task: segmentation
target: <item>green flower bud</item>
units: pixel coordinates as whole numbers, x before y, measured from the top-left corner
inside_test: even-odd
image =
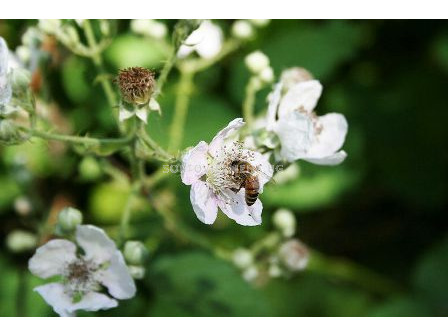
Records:
[[[60,211],[58,215],[58,220],[56,228],[56,232],[61,235],[70,233],[74,231],[78,225],[82,224],[83,220],[82,213],[78,210],[71,207],[67,207]]]
[[[135,266],[131,265],[129,266],[128,267],[129,273],[131,274],[132,278],[139,280],[143,279],[145,275],[145,268],[141,266]]]
[[[124,250],[124,256],[126,260],[129,264],[138,265],[142,265],[145,261],[147,258],[149,253],[145,246],[142,242],[138,241],[128,241],[125,243]]]
[[[30,83],[31,81],[31,74],[27,69],[21,68],[17,68],[12,71],[11,80],[12,87],[14,96],[21,97],[28,92]]]
[[[232,258],[233,262],[237,267],[241,269],[245,269],[252,265],[254,260],[252,252],[250,250],[243,248],[239,248],[234,251]]]
[[[16,253],[20,253],[32,250],[36,247],[37,243],[37,239],[36,235],[26,231],[20,230],[15,230],[8,234],[6,241],[6,245],[10,251]]]

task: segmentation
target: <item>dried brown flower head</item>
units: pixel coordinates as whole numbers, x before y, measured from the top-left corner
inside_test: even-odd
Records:
[[[131,67],[119,71],[117,80],[123,100],[129,103],[134,104],[142,105],[148,103],[149,99],[150,99],[155,87],[155,81],[153,72],[147,69],[140,67]]]

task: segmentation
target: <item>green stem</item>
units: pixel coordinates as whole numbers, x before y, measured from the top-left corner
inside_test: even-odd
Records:
[[[156,99],[158,95],[162,92],[163,87],[167,80],[168,76],[172,69],[176,61],[177,57],[177,49],[173,48],[172,49],[170,55],[163,68],[157,81],[157,91],[154,93],[153,98]]]
[[[122,145],[123,147],[129,145],[133,141],[133,137],[113,138],[102,138],[104,139],[85,137],[73,136],[54,133],[49,133],[42,131],[25,127],[20,127],[20,130],[29,134],[35,137],[38,137],[44,139],[65,142],[73,144],[96,145]]]
[[[147,146],[152,150],[154,151],[155,156],[166,162],[171,161],[175,158],[172,155],[166,151],[154,140],[148,135],[144,128],[141,128],[138,134],[140,138],[144,143]]]
[[[256,94],[259,88],[258,82],[256,78],[252,77],[249,81],[246,87],[245,92],[246,93],[245,98],[243,104],[243,116],[246,123],[249,128],[252,124],[253,124],[255,103]]]
[[[84,20],[84,29],[88,45],[91,50],[98,50],[92,53],[91,58],[94,64],[97,68],[100,75],[98,79],[104,91],[109,104],[112,107],[116,107],[117,103],[116,97],[112,86],[110,82],[105,75],[103,61],[97,41],[96,41],[90,20]]]
[[[177,92],[177,96],[175,106],[174,116],[171,125],[169,134],[170,138],[170,142],[168,148],[169,152],[173,152],[177,151],[182,142],[187,115],[190,98],[193,90],[193,82],[194,72],[186,71],[181,71],[181,75],[179,84]]]

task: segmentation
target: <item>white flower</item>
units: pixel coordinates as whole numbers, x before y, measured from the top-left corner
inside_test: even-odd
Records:
[[[245,281],[246,280],[248,282],[254,282],[257,278],[259,274],[259,272],[256,266],[250,266],[244,271],[242,275]]]
[[[207,224],[211,224],[215,221],[219,208],[230,218],[234,220],[239,224],[251,226],[261,224],[262,203],[258,198],[252,206],[247,205],[245,199],[245,187],[240,188],[242,180],[235,173],[235,163],[239,161],[247,162],[255,168],[258,177],[261,193],[264,184],[269,181],[272,176],[273,170],[266,158],[260,153],[248,150],[243,147],[242,143],[230,140],[230,136],[243,126],[244,122],[242,118],[237,118],[215,136],[209,145],[203,140],[195,147],[187,152],[182,159],[182,166],[181,177],[184,184],[191,185],[190,197],[193,208],[199,220]]]
[[[297,239],[292,239],[287,241],[280,246],[278,254],[280,260],[287,269],[291,271],[298,271],[303,270],[307,266],[309,259],[309,253],[307,247]]]
[[[221,50],[223,42],[223,34],[220,27],[214,24],[209,20],[204,20],[201,24],[197,29],[190,34],[182,46],[179,48],[177,56],[180,58],[183,58],[189,55],[194,51],[198,53],[200,57],[207,59],[215,57]]]
[[[8,104],[12,96],[12,91],[10,78],[11,78],[9,59],[10,59],[9,50],[5,40],[0,36],[0,106]]]
[[[328,165],[335,165],[340,163],[348,156],[341,148],[344,142],[348,128],[347,122],[344,116],[338,113],[330,113],[319,117],[313,112],[322,91],[322,86],[318,80],[306,80],[294,84],[283,94],[284,83],[282,81],[276,85],[269,98],[269,103],[266,129],[276,133],[280,141],[281,146],[279,155],[280,159],[290,162],[301,159],[317,164]]]
[[[129,299],[135,295],[136,289],[134,282],[129,273],[122,254],[116,247],[113,241],[107,236],[103,230],[91,225],[78,225],[76,233],[76,243],[85,253],[80,254],[77,247],[73,242],[62,239],[54,239],[37,249],[35,254],[29,261],[29,269],[35,275],[45,279],[57,276],[62,276],[62,282],[55,282],[34,288],[54,310],[61,316],[73,316],[77,310],[96,311],[102,309],[109,309],[118,306],[117,299]],[[99,292],[101,285],[106,287],[112,297]]]

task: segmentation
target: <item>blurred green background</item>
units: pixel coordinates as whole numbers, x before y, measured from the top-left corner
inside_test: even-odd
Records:
[[[316,266],[289,279],[275,279],[259,289],[244,282],[236,268],[203,249],[176,239],[164,229],[162,218],[145,204],[141,205],[132,222],[133,236],[144,241],[151,251],[146,278],[138,282],[138,294],[134,299],[122,302],[118,308],[94,315],[120,316],[448,316],[448,240],[446,219],[448,186],[447,114],[448,100],[448,21],[313,21],[273,20],[267,28],[260,29],[256,38],[215,66],[198,75],[189,111],[184,146],[194,145],[201,140],[209,141],[218,130],[240,114],[248,73],[244,66],[244,56],[257,48],[267,54],[277,75],[286,67],[301,66],[311,71],[323,84],[324,92],[317,109],[319,113],[340,112],[348,118],[349,131],[345,146],[349,158],[338,167],[317,166],[300,162],[300,177],[295,181],[266,188],[261,198],[265,207],[263,226],[251,228],[241,227],[221,216],[213,227],[204,225],[196,219],[189,201],[189,189],[175,175],[159,186],[161,202],[171,202],[177,213],[177,225],[213,245],[231,249],[249,244],[272,229],[271,214],[280,207],[292,208],[298,220],[298,237],[310,247],[326,256],[324,265]],[[97,170],[95,158],[84,159],[68,147],[35,141],[15,147],[0,147],[0,316],[52,316],[53,312],[31,288],[42,282],[27,273],[26,264],[31,254],[15,254],[6,248],[6,236],[15,228],[33,231],[44,222],[54,221],[54,210],[67,202],[83,210],[86,222],[101,226],[113,234],[128,190]],[[91,61],[71,54],[61,46],[57,46],[57,59],[45,64],[43,81],[46,85],[40,96],[56,110],[55,127],[61,131],[102,136],[115,135],[115,124],[100,86],[93,83],[96,73]],[[115,74],[120,67],[139,65],[159,70],[167,54],[163,45],[130,32],[129,21],[117,21],[117,34],[104,55],[108,72]],[[173,72],[161,100],[163,116],[151,115],[148,130],[165,146],[178,74]],[[4,21],[0,22],[0,33],[12,49],[19,44],[22,33],[37,21]],[[28,196],[34,208],[28,216],[17,214],[17,197]],[[267,89],[257,95],[258,110],[264,108]],[[228,35],[231,21],[217,20]],[[120,166],[123,160],[118,154],[111,162]],[[147,168],[148,174],[158,167],[150,162]]]

